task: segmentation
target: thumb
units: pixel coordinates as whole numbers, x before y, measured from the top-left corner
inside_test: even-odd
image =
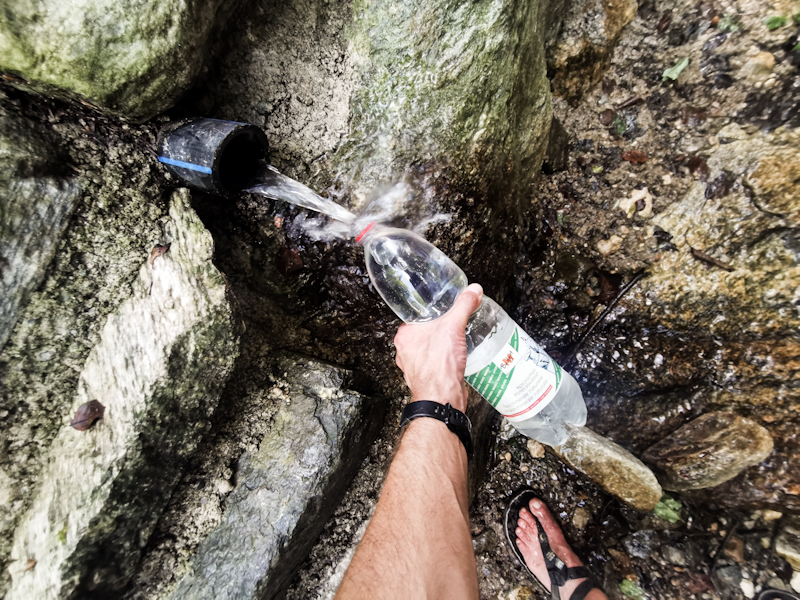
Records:
[[[470,316],[477,310],[481,303],[483,298],[483,288],[478,284],[472,283],[458,297],[454,305],[448,313],[448,317],[452,318],[460,327],[462,330],[465,329]]]

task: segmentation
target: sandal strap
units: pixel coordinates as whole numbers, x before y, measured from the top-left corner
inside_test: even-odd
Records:
[[[572,580],[582,578],[592,578],[593,576],[590,570],[585,566],[580,566],[576,567],[571,567],[566,569],[567,580]]]
[[[562,562],[560,567],[558,566],[552,567],[548,564],[548,573],[553,584],[559,586],[563,586],[567,581],[583,578],[592,578],[592,574],[588,568],[584,566],[572,567],[565,567]]]
[[[573,592],[569,600],[583,600],[589,592],[596,588],[596,587],[592,579],[587,579],[580,584]]]

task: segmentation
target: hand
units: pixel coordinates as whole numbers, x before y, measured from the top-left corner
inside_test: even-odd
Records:
[[[466,409],[467,389],[464,381],[467,353],[465,331],[469,317],[479,308],[484,292],[479,284],[471,284],[458,297],[452,308],[443,316],[431,322],[420,324],[404,324],[399,328],[394,341],[396,348],[396,363],[403,372],[414,400],[433,400],[443,404],[448,403],[462,412]]]

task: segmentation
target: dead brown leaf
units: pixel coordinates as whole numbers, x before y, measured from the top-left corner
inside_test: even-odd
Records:
[[[647,161],[647,156],[645,152],[637,150],[629,150],[622,154],[623,159],[634,164],[639,164],[643,163]]]
[[[103,417],[105,408],[98,400],[93,400],[80,406],[76,412],[70,424],[74,429],[81,431],[87,430],[93,425],[95,421]]]
[[[170,249],[171,245],[170,243],[162,245],[157,245],[152,249],[150,258],[149,262],[151,266],[153,266],[154,260],[158,257],[166,253]]]

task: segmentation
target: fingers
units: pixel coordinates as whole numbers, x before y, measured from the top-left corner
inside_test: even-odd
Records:
[[[477,310],[481,303],[483,298],[483,288],[478,284],[470,284],[458,297],[452,309],[448,312],[447,317],[454,320],[456,324],[461,330],[465,329],[470,316]]]

